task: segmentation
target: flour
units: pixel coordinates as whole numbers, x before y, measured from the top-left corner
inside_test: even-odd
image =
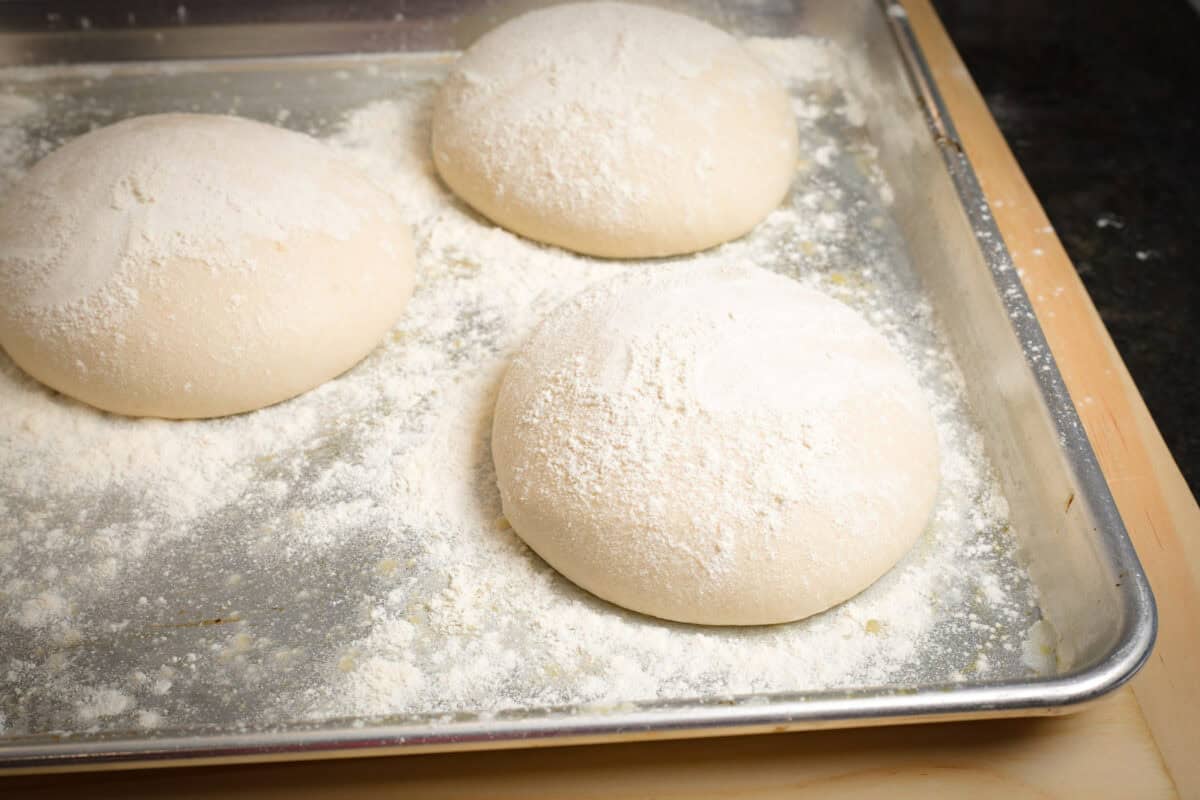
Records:
[[[133,704],[130,698],[120,691],[110,688],[95,690],[78,708],[78,718],[81,723],[89,725],[102,718],[116,716],[130,709]]]
[[[653,206],[646,182],[627,172],[632,159],[649,153],[657,163],[693,156],[677,142],[657,134],[656,116],[666,107],[673,117],[686,116],[686,129],[700,130],[706,140],[717,142],[719,102],[729,78],[714,70],[739,54],[735,40],[716,28],[653,8],[612,3],[595,3],[546,9],[514,19],[476,43],[447,79],[446,114],[450,121],[435,126],[435,153],[440,139],[447,151],[438,158],[479,159],[474,169],[500,185],[496,195],[518,208],[527,204],[545,216],[585,214],[604,230],[628,236],[646,223],[645,215]],[[707,74],[705,103],[695,102],[691,82]],[[750,76],[737,75],[736,90],[748,95],[759,90]],[[688,197],[689,202],[709,203],[711,196]],[[645,163],[637,168],[645,173],[654,167]],[[565,151],[577,146],[574,159]],[[727,139],[733,132],[720,129]]]
[[[22,602],[19,613],[15,616],[17,623],[25,628],[41,628],[66,618],[68,610],[66,601],[58,594],[51,591],[44,591],[35,596]]]
[[[568,3],[531,12],[508,21],[477,40],[452,68],[435,103],[431,145],[440,176],[476,209],[511,230],[582,253],[621,257],[650,257],[698,251],[742,235],[778,204],[788,187],[798,151],[789,101],[772,76],[729,34],[691,17],[635,3]]]
[[[47,391],[0,358],[0,707],[6,734],[139,727],[161,733],[283,726],[298,721],[406,715],[482,714],[550,706],[597,707],[704,696],[941,684],[959,679],[985,654],[990,677],[1026,675],[1020,645],[1037,616],[1036,595],[1013,558],[1006,506],[966,407],[961,380],[889,225],[863,134],[849,125],[839,69],[828,50],[803,39],[762,45],[780,57],[770,62],[811,115],[800,116],[803,149],[823,154],[798,173],[792,196],[748,237],[681,263],[756,262],[834,295],[861,311],[913,367],[932,403],[942,449],[942,488],[929,531],[899,566],[859,597],[801,624],[744,630],[699,628],[660,622],[609,606],[574,587],[527,550],[502,518],[488,443],[496,387],[512,355],[544,314],[585,287],[624,271],[655,269],[655,264],[597,261],[534,244],[485,223],[437,182],[428,154],[430,103],[445,66],[421,60],[354,73],[357,81],[378,80],[383,100],[352,108],[328,140],[394,195],[414,229],[419,283],[406,315],[377,350],[352,371],[290,402],[245,415],[198,423],[124,419],[100,413]],[[331,78],[336,99],[354,82]],[[314,119],[296,108],[289,122]],[[305,81],[297,70],[278,80]],[[27,158],[39,150],[29,136]]]
[[[273,153],[286,148],[297,161],[319,160],[324,151],[305,137],[230,118],[165,116],[129,120],[76,139],[39,164],[31,180],[7,195],[0,211],[0,225],[4,226],[3,255],[9,266],[0,276],[0,289],[8,300],[8,313],[45,316],[44,325],[102,326],[109,316],[138,305],[137,278],[169,259],[187,259],[212,270],[255,269],[247,244],[255,241],[282,242],[294,231],[322,231],[344,240],[359,227],[361,212],[302,171],[278,172],[266,158],[231,169],[221,158],[230,147],[225,138],[246,139]],[[187,148],[188,158],[170,158],[179,148]],[[39,218],[55,224],[30,225]]]
[[[356,364],[396,322],[411,292],[414,266],[407,234],[391,200],[314,138],[254,121],[222,115],[154,114],[123,120],[74,139],[37,163],[0,203],[0,342],[14,362],[47,385],[98,408],[136,416],[208,418],[264,407],[305,391]]]
[[[40,114],[43,110],[40,104],[29,98],[13,94],[0,94],[0,191],[4,191],[25,172],[24,163],[30,156],[33,150],[26,126],[30,119]]]
[[[906,366],[873,329],[844,305],[769,272],[738,264],[688,264],[642,271],[588,290],[549,314],[509,366],[496,406],[492,448],[505,513],[520,535],[546,560],[584,587],[623,606],[669,619],[716,624],[757,624],[794,620],[824,610],[859,592],[896,563],[925,528],[938,486],[938,441],[921,392]]]

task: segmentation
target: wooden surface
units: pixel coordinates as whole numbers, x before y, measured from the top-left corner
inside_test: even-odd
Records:
[[[1085,292],[1033,194],[926,0],[907,0],[909,16],[1022,275],[1159,601],[1160,639],[1150,663],[1130,686],[1089,710],[1064,718],[1015,720],[639,744],[325,762],[31,777],[0,780],[0,797],[44,796],[218,798],[378,798],[395,795],[437,798],[759,798],[930,797],[935,790],[949,797],[1143,798],[1200,797],[1200,645],[1200,513]]]
[[[1160,798],[1174,795],[1131,694],[1123,691],[1100,706],[1070,718],[1013,720],[654,743],[286,764],[154,770],[24,778],[0,785],[0,796],[22,798],[36,789],[59,788],[62,794],[97,799],[146,797],[244,800],[364,800],[397,796],[443,800],[608,800],[630,798],[697,800],[772,798],[837,800],[878,796],[882,788],[890,800],[940,797],[979,800],[1026,798]],[[1137,779],[1137,792],[1130,793],[1130,779]]]

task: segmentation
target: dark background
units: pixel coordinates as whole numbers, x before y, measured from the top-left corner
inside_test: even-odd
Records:
[[[936,8],[1066,248],[1193,492],[1200,493],[1200,355],[1196,340],[1200,329],[1200,74],[1200,12],[1186,0],[1065,0],[933,0]]]

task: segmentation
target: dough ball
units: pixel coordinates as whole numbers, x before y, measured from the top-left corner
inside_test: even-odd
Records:
[[[465,201],[501,226],[533,239],[591,255],[622,258],[663,256],[700,250],[743,235],[775,208],[787,192],[797,164],[798,138],[788,96],[768,72],[729,35],[705,23],[680,14],[643,6],[605,2],[561,5],[523,15],[484,35],[460,58],[438,96],[433,117],[433,151],[436,167],[447,184]]]
[[[177,418],[213,417],[260,408],[302,393],[348,369],[369,352],[398,318],[412,293],[414,257],[410,238],[394,200],[312,138],[257,122],[225,116],[166,114],[131,119],[81,136],[40,161],[4,198],[0,214],[0,343],[17,364],[44,384],[99,408],[126,415]]]
[[[580,586],[616,604],[662,618],[702,624],[742,625],[786,622],[818,613],[862,591],[893,566],[912,546],[927,524],[939,483],[939,450],[935,428],[923,394],[905,363],[857,313],[828,297],[761,269],[679,266],[626,276],[590,289],[553,311],[521,350],[503,380],[495,412],[492,447],[504,512],[517,533],[549,563]]]

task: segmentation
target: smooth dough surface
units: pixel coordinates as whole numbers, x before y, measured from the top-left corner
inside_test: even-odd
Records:
[[[730,625],[766,624],[801,619],[844,601],[872,584],[908,551],[927,525],[940,480],[938,439],[928,404],[906,363],[862,317],[846,306],[781,276],[756,268],[687,265],[624,276],[585,291],[550,314],[516,356],[501,384],[492,431],[493,454],[505,516],[524,541],[561,573],[592,593],[628,609],[683,622]]]
[[[789,97],[776,81],[733,37],[703,22],[678,13],[632,4],[602,2],[560,5],[519,16],[481,37],[458,61],[436,99],[433,121],[433,155],[438,173],[463,200],[500,225],[530,238],[586,254],[618,258],[663,256],[701,250],[745,234],[778,205],[787,192],[796,168],[799,143]]]
[[[211,417],[256,409],[302,393],[350,368],[371,350],[400,315],[412,292],[414,261],[411,240],[394,200],[320,143],[304,135],[245,119],[210,115],[166,114],[134,118],[81,136],[43,159],[4,197],[0,217],[0,344],[23,370],[50,387],[102,409],[128,415],[179,418]]]

